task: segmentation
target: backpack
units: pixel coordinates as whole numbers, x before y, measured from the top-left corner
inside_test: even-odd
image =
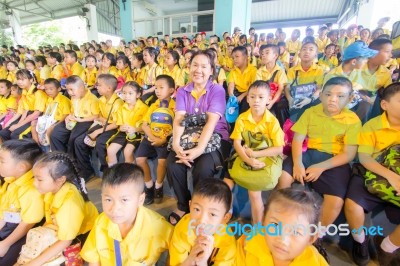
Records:
[[[172,135],[172,129],[174,116],[174,112],[169,107],[169,102],[170,101],[164,100],[160,102],[160,106],[154,110],[150,117],[150,128],[152,132],[153,135],[160,138],[165,139],[171,135]]]

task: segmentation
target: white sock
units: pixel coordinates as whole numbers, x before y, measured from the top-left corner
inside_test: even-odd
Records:
[[[353,233],[351,233],[354,240],[359,243],[363,243],[365,240],[365,233],[363,229],[360,234],[356,233],[351,232]]]
[[[163,185],[163,183],[159,183],[156,181],[155,185],[155,189],[158,189],[162,187]]]
[[[390,241],[390,240],[388,236],[384,238],[380,246],[382,249],[383,250],[388,253],[392,253],[400,247],[395,245]]]
[[[151,180],[147,182],[145,182],[146,189],[147,188],[151,188],[153,185],[153,181]]]

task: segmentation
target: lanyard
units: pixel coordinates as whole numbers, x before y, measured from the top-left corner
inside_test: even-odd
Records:
[[[119,241],[118,241],[114,239],[114,244],[115,254],[116,262],[116,266],[122,266],[122,260],[120,248],[120,244]]]

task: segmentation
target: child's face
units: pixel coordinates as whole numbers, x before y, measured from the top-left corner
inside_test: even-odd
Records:
[[[52,57],[48,56],[47,55],[46,60],[49,65],[53,65],[56,64],[56,59]]]
[[[291,39],[294,40],[296,40],[299,36],[297,35],[299,35],[297,31],[293,31],[291,35]]]
[[[140,68],[141,66],[141,61],[138,60],[137,57],[134,56],[133,58],[132,56],[132,60],[131,64],[132,62],[132,67],[135,68]]]
[[[215,233],[215,231],[220,224],[225,224],[230,220],[231,214],[226,210],[226,206],[221,202],[215,200],[211,198],[194,195],[190,203],[190,214],[191,226],[195,227],[196,233],[203,233],[203,230],[206,226],[206,230],[204,233],[211,235]],[[207,225],[210,229],[208,231]],[[196,228],[201,225],[198,229]]]
[[[244,67],[246,66],[248,62],[248,58],[247,57],[243,52],[239,51],[235,51],[232,55],[233,61],[234,61],[234,65],[239,68]]]
[[[362,30],[360,34],[360,36],[361,40],[366,41],[364,42],[368,41],[370,33],[369,34],[368,30]]]
[[[11,154],[8,150],[0,150],[0,176],[5,177],[19,177],[15,175],[19,174],[18,173],[17,169],[19,166],[19,165],[18,161],[13,158]]]
[[[107,185],[103,186],[101,195],[102,199],[102,207],[104,212],[107,216],[112,222],[121,226],[126,226],[130,227],[133,226],[137,213],[139,206],[143,205],[145,194],[138,192],[137,184],[134,182],[128,182],[123,184],[113,186]]]
[[[184,57],[185,59],[186,65],[188,66],[190,62],[191,56],[192,58],[192,53],[185,53]]]
[[[33,80],[31,80],[27,78],[22,76],[23,77],[18,77],[17,80],[17,84],[20,88],[28,90],[31,87]]]
[[[309,43],[304,45],[303,45],[300,51],[300,53],[299,55],[302,62],[308,62],[313,61],[317,54],[317,49],[316,45],[312,44],[313,43]]]
[[[117,60],[116,67],[117,69],[122,70],[123,70],[127,67],[128,67],[126,63],[125,65],[123,60]]]
[[[256,87],[258,88],[251,88],[248,93],[247,100],[249,104],[251,110],[256,112],[257,113],[262,113],[265,111],[266,107],[270,100],[270,94],[266,88],[260,87]]]
[[[329,47],[325,49],[325,53],[328,57],[333,55],[335,51],[335,47],[333,46],[329,46]]]
[[[143,59],[146,64],[149,64],[154,62],[154,57],[151,56],[147,50],[146,50],[144,51],[143,52]]]
[[[165,57],[165,61],[164,61],[166,66],[173,66],[177,63],[176,62],[173,57],[169,52],[168,55],[167,53]]]
[[[393,119],[400,120],[400,92],[396,93],[387,100],[382,100],[381,102],[381,106],[384,111],[386,111],[388,117]]]
[[[98,79],[97,86],[98,93],[102,96],[106,95],[113,91],[111,87],[107,85],[105,81],[102,79]]]
[[[19,91],[18,87],[14,86],[12,86],[11,89],[11,95],[14,97],[18,97],[19,95]]]
[[[64,55],[64,62],[67,64],[74,64],[75,62],[75,60],[70,54],[66,53]]]
[[[46,94],[50,97],[54,99],[58,94],[61,89],[62,88],[58,88],[52,83],[48,83],[50,84],[45,84],[44,86]]]
[[[374,64],[379,65],[385,65],[391,59],[392,55],[392,44],[386,44],[384,45],[383,45],[378,54],[374,57],[370,59]]]
[[[190,76],[192,80],[195,84],[205,84],[213,73],[213,70],[211,66],[211,62],[210,62],[208,57],[204,55],[196,55],[192,60],[190,67]],[[247,57],[245,60],[247,61]]]
[[[169,99],[170,97],[173,93],[175,88],[170,88],[168,85],[167,81],[163,79],[158,79],[160,80],[156,80],[155,84],[156,88],[155,89],[155,93],[158,99],[163,100]]]
[[[122,95],[125,102],[131,105],[134,105],[139,97],[139,95],[136,90],[136,89],[131,86],[124,86],[122,90]]]
[[[86,93],[87,92],[84,86],[80,86],[77,84],[67,84],[66,87],[67,91],[71,98],[75,99],[79,99],[83,98],[83,97]]]
[[[96,65],[96,61],[95,59],[90,57],[90,59],[89,57],[86,61],[86,65],[88,69],[91,69],[95,67]]]
[[[262,63],[265,64],[275,62],[278,56],[274,50],[275,49],[269,48],[267,48],[262,50],[260,55]]]
[[[34,178],[34,184],[35,188],[40,192],[38,193],[45,194],[49,192],[54,193],[56,193],[61,188],[65,181],[65,178],[62,177],[56,180],[53,179],[50,174],[48,168],[47,168],[40,165],[36,166],[32,169]]]
[[[4,96],[8,94],[9,92],[9,90],[4,82],[0,82],[0,95]]]
[[[35,70],[35,65],[32,64],[32,63],[28,63],[25,65],[26,69],[31,71]]]
[[[350,88],[340,85],[333,85],[324,89],[321,94],[320,97],[321,102],[323,106],[324,112],[328,115],[333,116],[339,114],[344,107],[349,103],[351,99],[351,95]]]
[[[269,234],[265,234],[264,238],[275,262],[280,262],[288,264],[301,254],[307,246],[311,245],[314,241],[316,237],[311,237],[308,233],[298,228],[297,235],[289,232],[282,232],[282,235],[277,236],[273,236]],[[264,220],[264,227],[272,224],[277,225],[282,222],[282,227],[291,225],[301,227],[302,224],[306,229],[310,224],[306,215],[302,214],[291,209],[286,209],[282,203],[271,203],[271,204]],[[287,235],[283,234],[287,233]]]
[[[111,65],[111,60],[110,60],[105,56],[103,56],[102,61],[102,67],[107,68],[109,68]]]
[[[16,70],[16,67],[13,63],[9,62],[8,64],[7,62],[7,69],[8,71],[12,71]]]

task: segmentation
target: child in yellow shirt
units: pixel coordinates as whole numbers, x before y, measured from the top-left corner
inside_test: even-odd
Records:
[[[267,202],[265,216],[263,220],[263,226],[264,232],[256,232],[254,236],[247,240],[245,234],[238,240],[238,244],[236,261],[235,265],[239,266],[246,265],[257,266],[266,265],[317,266],[328,266],[327,261],[319,254],[317,249],[312,245],[316,240],[318,233],[307,229],[313,228],[318,224],[320,212],[319,209],[321,204],[316,196],[309,192],[288,188],[286,189],[273,191]],[[278,224],[285,228],[290,228],[279,233]],[[296,225],[296,229],[292,228]]]
[[[97,78],[96,58],[96,57],[92,55],[88,55],[85,59],[86,67],[82,72],[80,77],[84,82],[88,89],[92,89],[95,86]]]
[[[64,54],[64,61],[63,65],[65,74],[65,77],[70,77],[68,76],[75,75],[80,76],[82,73],[84,69],[80,63],[78,61],[78,57],[76,52],[72,50],[66,50]]]
[[[20,264],[42,265],[49,262],[55,263],[56,259],[61,263],[64,259],[62,252],[71,245],[79,243],[83,245],[86,238],[94,224],[99,213],[93,203],[89,201],[86,188],[78,173],[75,165],[72,160],[66,153],[58,152],[53,152],[46,154],[38,159],[34,165],[32,170],[34,177],[34,184],[38,192],[43,195],[45,206],[45,222],[43,227],[38,227],[30,230],[27,234],[34,234],[34,231],[46,229],[46,233],[52,236],[52,242],[47,243],[48,247],[43,250],[38,250],[38,256],[33,258],[27,256],[23,249],[18,260]],[[28,241],[25,245],[26,248],[33,244]],[[74,257],[84,263],[78,254],[79,258]]]
[[[164,60],[164,65],[163,74],[171,76],[174,80],[176,88],[176,89],[185,85],[183,79],[182,69],[180,67],[179,61],[180,57],[178,52],[177,52],[173,50],[172,51],[168,51],[165,55]]]
[[[81,252],[83,259],[91,265],[155,265],[159,258],[162,252],[168,250],[170,241],[173,231],[173,227],[159,214],[143,206],[145,195],[143,190],[144,186],[144,175],[142,169],[134,164],[123,163],[117,164],[106,170],[102,179],[101,192],[103,213],[97,218]]]
[[[170,244],[170,266],[183,265],[234,265],[236,253],[236,240],[232,233],[227,229],[226,225],[231,217],[230,208],[231,210],[232,196],[230,189],[222,180],[207,178],[200,181],[194,189],[190,206],[190,213],[182,217],[176,225]]]
[[[335,54],[336,46],[337,45],[330,43],[332,44],[327,45],[324,50],[324,54],[320,57],[318,61],[318,65],[323,67],[324,68],[324,72],[327,73],[334,68],[338,66],[338,60]]]
[[[6,61],[7,74],[6,79],[10,81],[11,83],[15,84],[16,82],[16,73],[18,70],[18,64],[16,62],[12,61],[8,61],[7,63]]]
[[[116,77],[118,82],[117,88],[115,92],[115,93],[119,94],[123,85],[126,82],[133,81],[131,74],[131,67],[130,62],[128,57],[124,55],[121,55],[117,57],[116,63],[116,67],[118,70]]]
[[[0,148],[0,175],[5,178],[1,188],[0,213],[0,265],[14,265],[16,262],[22,247],[26,240],[26,235],[31,228],[41,221],[44,216],[44,204],[41,194],[35,189],[33,177],[32,167],[36,160],[42,153],[41,149],[35,142],[28,140],[10,140],[3,143]]]
[[[12,95],[11,94],[11,89],[12,83],[9,81],[5,79],[0,79],[0,122],[4,122],[2,121],[8,112],[9,111],[15,111],[17,107],[16,102],[16,98]]]
[[[141,53],[135,53],[132,55],[131,66],[132,70],[131,75],[132,78],[136,83],[141,84],[143,83],[141,79],[140,80],[141,72],[142,70],[145,65],[145,64],[143,60],[143,54]]]
[[[59,81],[63,78],[65,78],[63,67],[60,63],[62,62],[62,58],[60,53],[56,52],[50,52],[47,58],[47,62],[48,64],[51,68],[50,78],[54,78],[58,80]]]

